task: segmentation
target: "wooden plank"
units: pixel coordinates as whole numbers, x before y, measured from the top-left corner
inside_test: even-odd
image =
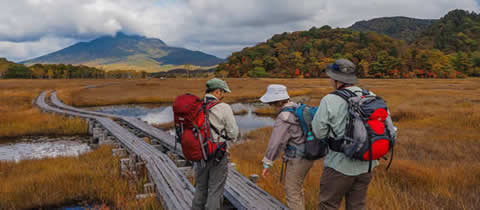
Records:
[[[182,173],[176,167],[173,161],[168,158],[168,156],[157,150],[139,138],[135,136],[109,118],[101,117],[72,111],[71,109],[65,110],[49,106],[45,101],[46,92],[42,92],[35,102],[43,110],[51,112],[55,112],[68,115],[81,117],[95,120],[102,125],[102,127],[108,131],[120,141],[127,149],[136,154],[146,161],[146,165],[156,185],[157,195],[164,200],[164,207],[168,209],[190,209],[193,198],[194,189],[193,187]],[[62,108],[66,106],[58,106]]]
[[[230,167],[224,195],[236,208],[241,209],[287,209],[287,207],[282,203],[252,182],[247,178],[239,173],[235,168]],[[75,108],[64,104],[56,97],[56,93],[53,93],[51,97],[52,102],[57,106],[65,109],[83,113],[88,113],[93,115],[102,116],[121,119],[130,125],[140,130],[154,138],[160,140],[160,142],[170,150],[183,157],[183,153],[179,144],[175,151],[175,137],[148,124],[136,118],[119,116],[117,115],[112,115]],[[160,151],[157,150],[153,151],[148,151],[152,154]]]

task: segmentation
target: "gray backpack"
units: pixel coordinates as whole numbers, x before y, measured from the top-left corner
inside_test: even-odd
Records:
[[[334,137],[328,140],[329,147],[334,151],[343,153],[348,157],[356,160],[369,161],[369,172],[371,171],[372,161],[382,158],[391,150],[391,157],[387,169],[390,167],[393,157],[393,150],[396,139],[396,127],[394,126],[388,111],[387,105],[383,99],[377,96],[371,95],[369,91],[363,89],[361,96],[347,89],[341,89],[332,93],[344,99],[348,104],[348,119],[344,136],[338,136],[333,132]]]

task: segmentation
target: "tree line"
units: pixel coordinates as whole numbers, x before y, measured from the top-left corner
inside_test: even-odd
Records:
[[[139,72],[134,70],[123,70],[107,71],[83,65],[47,64],[36,64],[29,67],[22,64],[18,64],[10,62],[5,59],[0,59],[0,78],[9,79],[17,78],[40,79],[95,79],[116,78],[120,79],[139,78],[144,78],[148,77],[148,73],[143,71]]]
[[[370,78],[462,78],[468,76],[480,76],[480,52],[478,40],[480,40],[480,15],[461,10],[454,10],[433,24],[415,42],[410,43],[372,32],[360,32],[347,29],[332,29],[329,25],[318,28],[314,27],[309,30],[275,35],[270,39],[253,47],[246,48],[239,52],[235,52],[223,63],[218,66],[216,71],[217,75],[225,75],[233,77],[320,77],[326,65],[339,58],[346,58],[352,60],[358,67],[358,76]]]

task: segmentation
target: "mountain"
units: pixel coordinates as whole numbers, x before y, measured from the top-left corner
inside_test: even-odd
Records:
[[[480,14],[463,10],[453,10],[430,26],[428,29],[423,32],[421,37],[416,40],[416,45],[423,46],[426,48],[435,48],[448,53],[464,52],[469,53],[480,51]]]
[[[425,19],[418,19],[406,17],[384,17],[382,18],[377,18],[366,21],[365,20],[356,22],[351,26],[348,29],[365,32],[372,31],[380,34],[384,34],[394,38],[404,40],[408,42],[412,42],[437,20]]]
[[[36,58],[22,62],[26,64],[34,64],[38,63],[45,64],[56,64],[60,63],[67,64],[80,64],[108,69],[130,69],[152,71],[157,71],[174,66],[189,64],[202,67],[213,66],[223,61],[223,59],[198,51],[193,51],[182,48],[169,46],[159,39],[133,35],[127,35],[123,33],[117,33],[114,37],[110,36],[101,37],[89,42],[81,42],[61,50]]]

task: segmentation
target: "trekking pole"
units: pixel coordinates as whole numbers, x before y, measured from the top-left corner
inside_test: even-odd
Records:
[[[283,158],[281,169],[280,179],[280,183],[282,182],[284,174],[284,171],[285,173],[288,165],[287,164],[288,160],[284,159]]]

